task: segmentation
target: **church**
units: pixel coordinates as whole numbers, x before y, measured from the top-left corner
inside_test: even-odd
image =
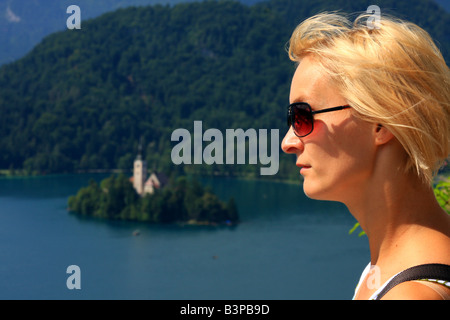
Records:
[[[163,188],[168,182],[168,178],[162,173],[153,172],[147,180],[148,169],[147,171],[147,161],[143,160],[141,154],[139,153],[134,162],[133,171],[133,176],[130,178],[137,193],[142,196],[148,193],[151,194],[157,189]]]

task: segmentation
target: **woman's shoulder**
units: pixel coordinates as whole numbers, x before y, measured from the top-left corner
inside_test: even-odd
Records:
[[[393,277],[386,283],[381,291],[377,295],[377,299],[394,300],[450,300],[450,265],[438,263],[426,263],[407,268]]]
[[[437,283],[430,284],[426,281],[420,280],[422,281],[409,281],[401,283],[397,285],[387,292],[381,300],[446,300],[450,299],[450,288],[449,288]]]

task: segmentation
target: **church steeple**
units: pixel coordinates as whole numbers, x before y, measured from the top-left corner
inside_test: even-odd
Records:
[[[134,162],[133,173],[133,185],[135,189],[138,194],[143,194],[144,189],[144,185],[146,181],[147,177],[147,163],[142,157],[142,136],[138,148],[138,154]]]
[[[138,154],[136,159],[142,159],[142,137],[141,137],[138,147]]]

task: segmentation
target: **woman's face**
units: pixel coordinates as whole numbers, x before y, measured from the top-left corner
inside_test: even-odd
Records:
[[[291,127],[284,138],[282,144],[282,151],[296,155],[296,165],[301,168],[300,173],[304,179],[303,189],[306,195],[311,198],[322,200],[331,200],[345,202],[345,197],[354,196],[356,192],[360,192],[369,181],[375,160],[375,146],[373,142],[373,125],[359,119],[352,115],[352,108],[314,115],[314,129],[312,133],[302,138],[296,136]],[[297,102],[307,102],[313,110],[317,110],[339,106],[347,104],[346,100],[342,97],[313,59],[309,56],[305,56],[301,61],[292,79],[290,95],[290,103]]]

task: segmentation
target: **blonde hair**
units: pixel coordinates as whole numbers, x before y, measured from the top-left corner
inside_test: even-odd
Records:
[[[365,120],[382,125],[392,132],[402,145],[408,156],[405,165],[405,170],[416,169],[419,176],[429,183],[439,168],[448,158],[450,147],[450,73],[444,59],[428,33],[415,24],[391,17],[381,16],[376,28],[369,28],[367,24],[370,14],[361,14],[352,24],[346,16],[336,13],[322,13],[305,20],[294,30],[289,43],[289,57],[298,63],[303,56],[309,54],[313,55],[332,80],[353,109],[355,114]]]

